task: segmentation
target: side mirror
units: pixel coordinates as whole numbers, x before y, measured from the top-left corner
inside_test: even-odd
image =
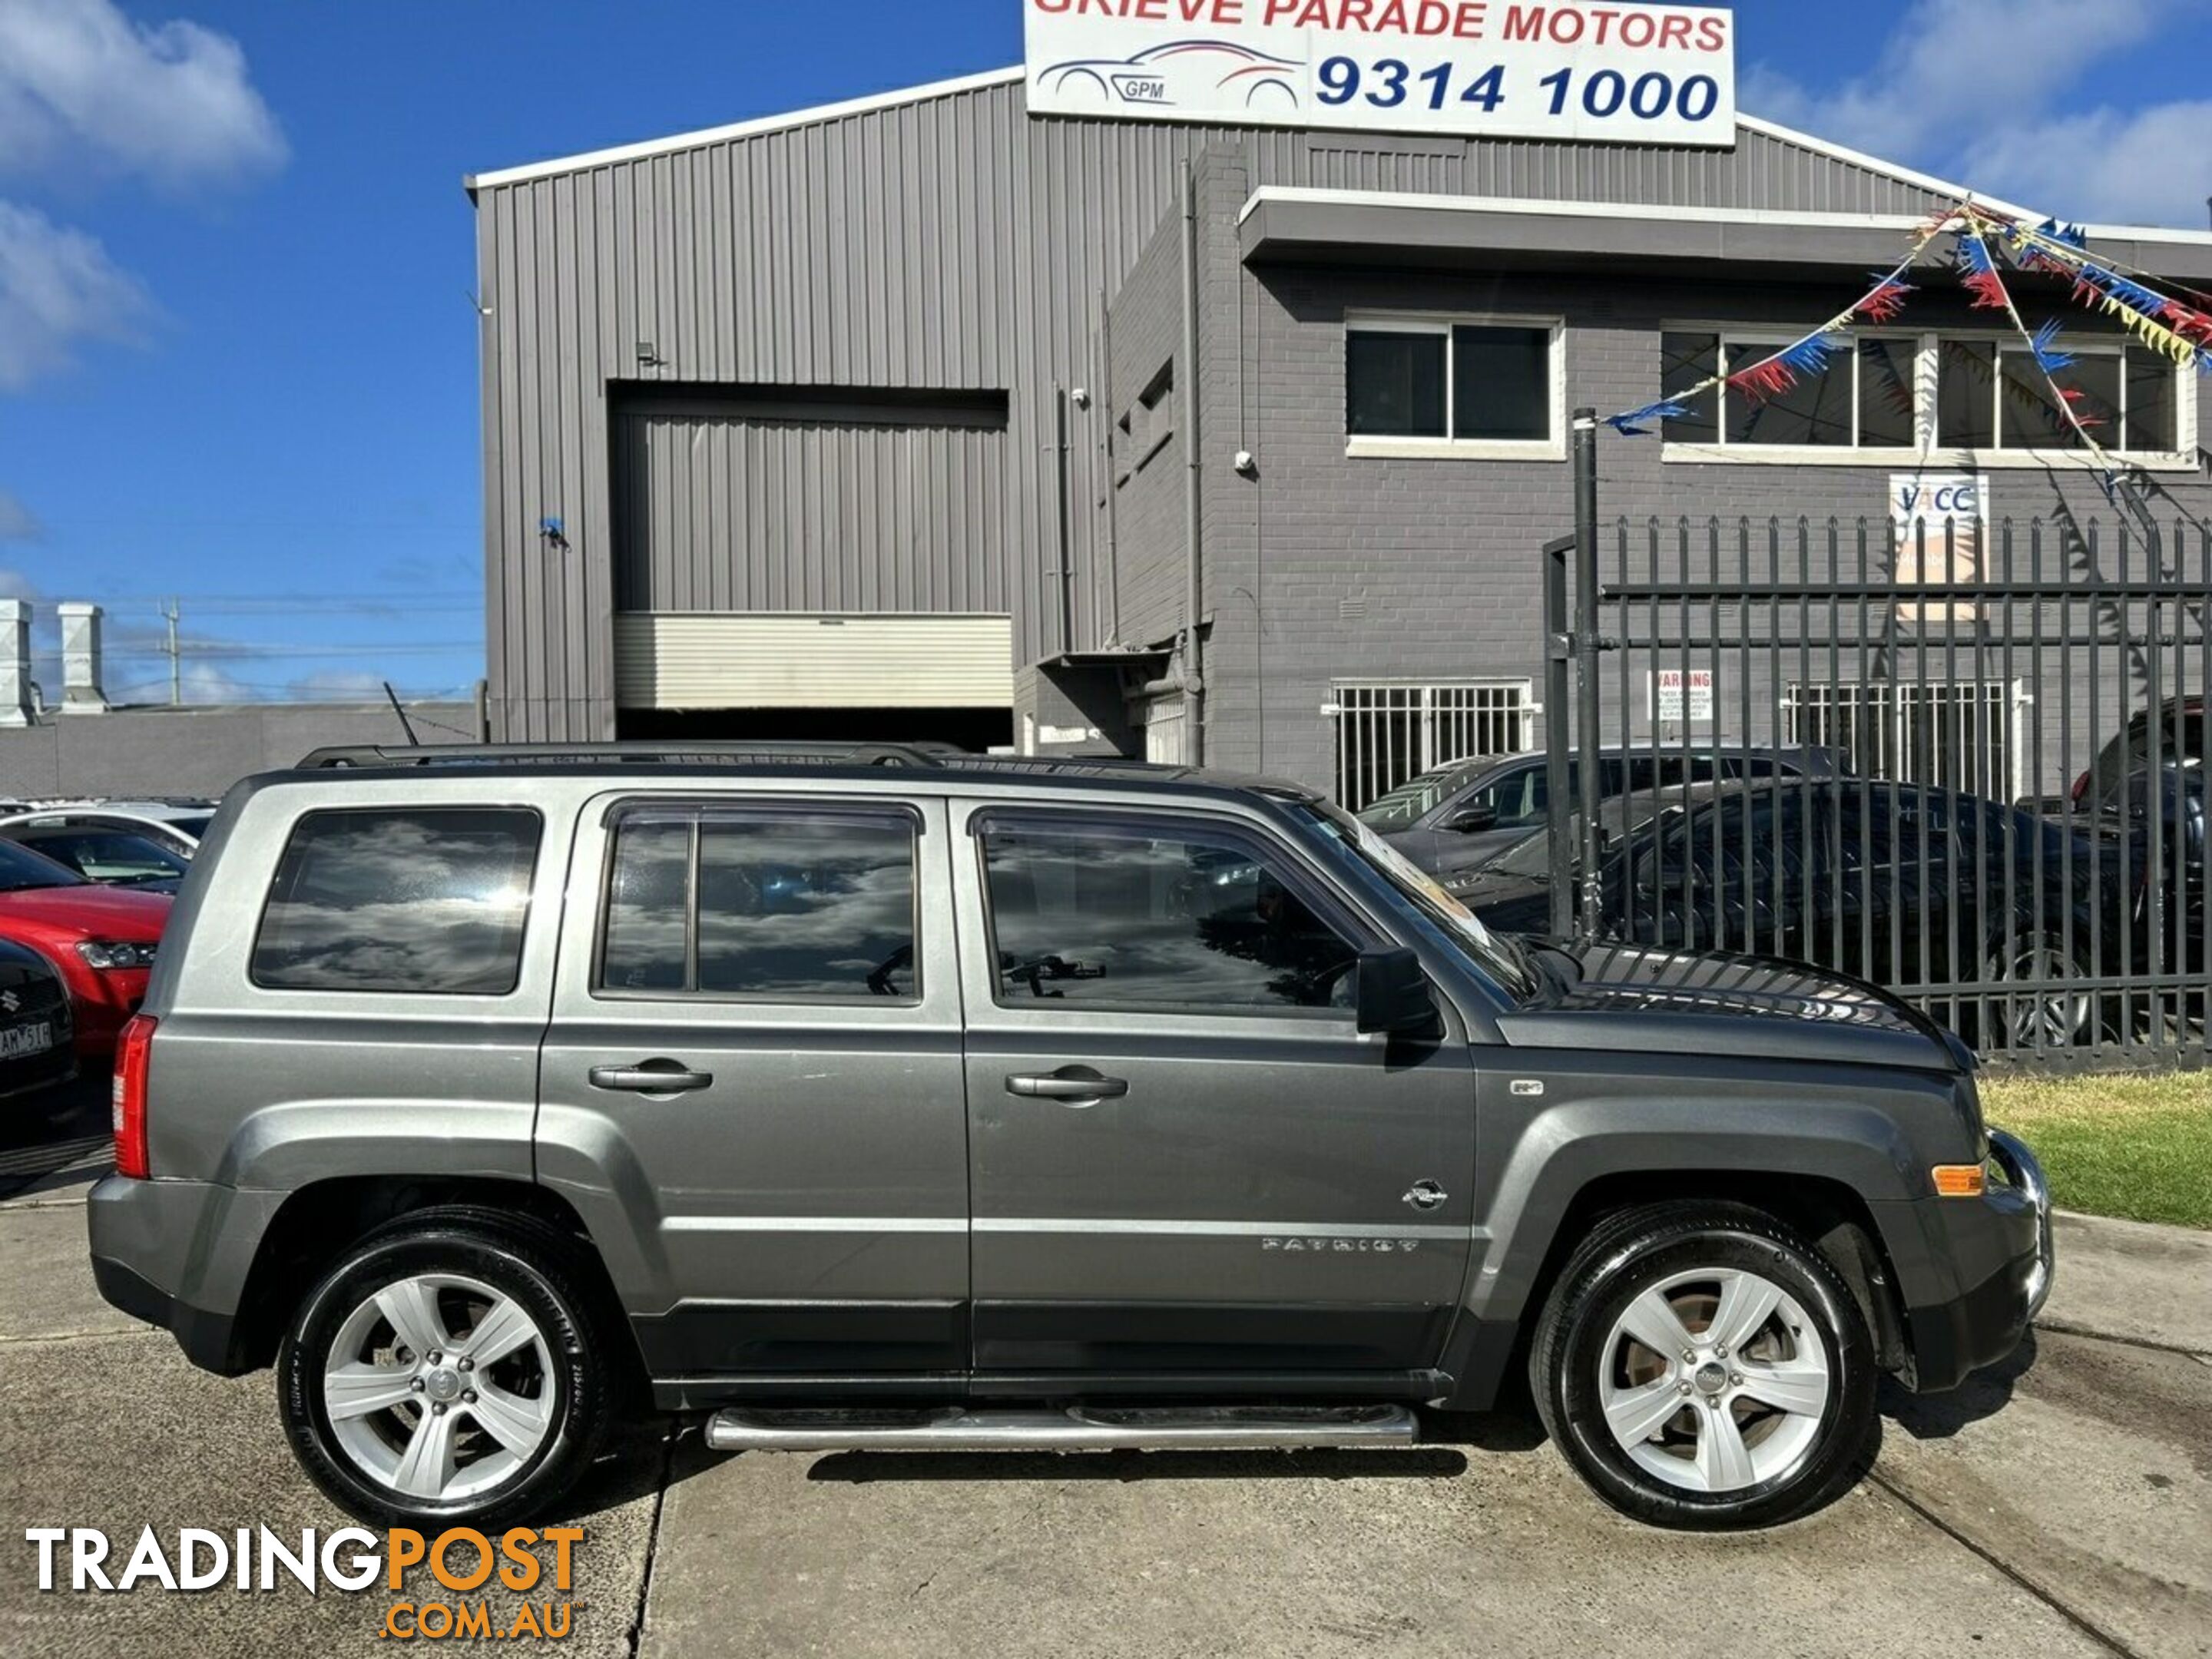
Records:
[[[1496,827],[1497,815],[1495,808],[1488,804],[1476,804],[1461,808],[1452,813],[1444,822],[1443,828],[1455,832],[1471,833],[1484,831]]]
[[[1441,1021],[1433,994],[1416,953],[1408,948],[1363,952],[1356,965],[1355,1001],[1358,1030],[1362,1033],[1381,1032],[1409,1035],[1433,1035],[1441,1031]]]

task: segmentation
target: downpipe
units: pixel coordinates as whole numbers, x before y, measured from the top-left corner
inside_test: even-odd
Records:
[[[1187,579],[1179,680],[1182,692],[1184,761],[1192,766],[1204,765],[1206,760],[1204,663],[1200,632],[1203,593],[1200,533],[1202,447],[1199,399],[1198,250],[1195,167],[1185,164],[1182,196],[1183,329],[1181,378],[1186,465],[1185,504]]]

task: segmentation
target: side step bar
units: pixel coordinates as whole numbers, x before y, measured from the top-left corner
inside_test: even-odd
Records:
[[[1351,1407],[1092,1407],[989,1409],[956,1407],[915,1411],[720,1411],[706,1425],[705,1443],[711,1449],[819,1452],[855,1449],[978,1451],[999,1450],[1223,1449],[1410,1445],[1419,1437],[1415,1413],[1403,1406],[1378,1405]]]

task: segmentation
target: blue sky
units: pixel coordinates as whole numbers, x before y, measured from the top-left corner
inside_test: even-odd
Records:
[[[386,0],[0,0],[0,594],[98,599],[111,605],[110,696],[166,696],[166,661],[143,653],[161,594],[181,596],[189,696],[355,693],[387,676],[412,694],[462,690],[481,673],[480,499],[471,226],[462,174],[1003,65],[1020,56],[1015,0],[811,0],[805,4]],[[1851,5],[1764,3],[1738,8],[1742,106],[2068,216],[2203,225],[2212,181],[2212,0],[1857,0]]]

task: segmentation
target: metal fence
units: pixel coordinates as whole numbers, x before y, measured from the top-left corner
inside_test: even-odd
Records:
[[[1978,523],[1701,517],[1595,524],[1547,548],[1547,706],[1572,716],[1547,720],[1554,800],[1567,800],[1568,757],[1577,747],[1619,744],[1650,755],[1643,793],[1598,800],[1595,769],[1579,769],[1577,811],[1553,814],[1553,925],[1561,932],[1795,959],[1890,987],[1990,1054],[2049,1065],[2087,1060],[2203,1063],[2211,948],[2203,762],[2212,739],[2206,629],[2212,605],[2212,537],[2203,522],[2136,514],[2124,497],[2112,514]],[[1747,751],[1749,781],[1721,781],[1724,751]]]

